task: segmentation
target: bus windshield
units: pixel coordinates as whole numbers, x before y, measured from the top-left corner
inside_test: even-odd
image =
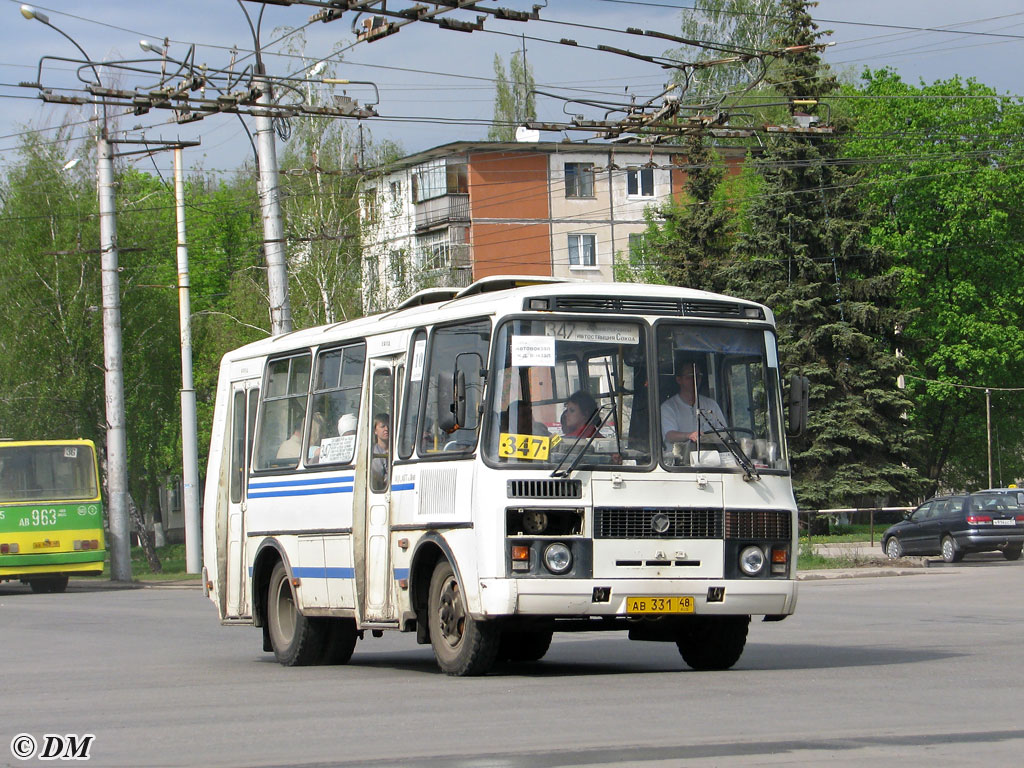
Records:
[[[647,400],[647,350],[645,326],[634,322],[590,322],[574,319],[514,319],[503,324],[498,331],[485,443],[485,456],[496,464],[558,468],[568,462],[579,467],[644,466],[652,464],[651,439]]]
[[[90,499],[98,498],[94,453],[88,444],[34,444],[30,445],[0,444],[0,503]]]
[[[762,328],[743,328],[663,322],[656,325],[658,402],[662,463],[669,469],[737,468],[747,472],[785,470],[787,466],[780,408],[778,360],[774,333]]]

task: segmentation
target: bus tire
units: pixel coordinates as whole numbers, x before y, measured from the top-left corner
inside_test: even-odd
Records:
[[[28,580],[30,588],[33,593],[62,593],[66,590],[69,579],[68,575],[64,574],[56,576],[50,576],[30,579]]]
[[[428,601],[428,625],[431,644],[439,667],[445,674],[456,676],[476,676],[486,674],[493,666],[497,658],[500,642],[499,634],[494,624],[477,621],[468,613],[463,593],[452,566],[445,558],[436,564],[431,580]]]
[[[267,603],[267,619],[272,648],[277,661],[285,666],[303,666],[317,663],[323,658],[325,638],[323,623],[303,616],[297,607],[292,585],[283,562],[279,561],[273,569],[268,586]]]
[[[750,616],[705,617],[688,618],[681,626],[676,643],[679,651],[686,664],[696,671],[724,670],[731,668],[741,657],[746,641]]]
[[[323,664],[332,665],[346,664],[351,658],[358,639],[358,632],[354,618],[331,618],[322,620],[325,625],[325,640]]]
[[[532,662],[541,660],[549,649],[552,640],[553,632],[549,630],[531,631],[525,631],[505,630],[501,636],[499,658],[513,662]]]

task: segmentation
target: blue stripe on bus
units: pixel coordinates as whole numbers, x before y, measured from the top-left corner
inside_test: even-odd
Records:
[[[353,483],[355,478],[353,476],[334,477],[328,478],[314,478],[298,480],[267,482],[250,482],[249,488],[268,488],[291,487],[314,485],[321,485],[335,483]]]
[[[343,493],[352,493],[355,487],[351,485],[325,488],[316,488],[296,489],[279,491],[248,493],[248,498],[260,498],[279,497],[300,496],[330,494]]]
[[[292,567],[292,573],[293,577],[305,578],[354,579],[355,575],[355,570],[351,567],[321,567]]]
[[[351,567],[292,567],[292,576],[300,578],[320,578],[355,579],[355,569]],[[395,580],[405,579],[409,578],[410,568],[394,568],[393,573]],[[251,579],[253,573],[253,566],[248,567],[248,573]]]
[[[414,490],[415,486],[415,482],[407,482],[409,483],[393,484],[391,488],[392,491],[399,491]]]

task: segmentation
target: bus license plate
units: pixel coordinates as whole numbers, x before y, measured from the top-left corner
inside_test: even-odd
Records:
[[[627,596],[626,601],[626,614],[688,614],[694,612],[694,596]]]

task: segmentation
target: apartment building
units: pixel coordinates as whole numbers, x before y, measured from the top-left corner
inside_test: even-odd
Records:
[[[524,274],[612,281],[615,258],[630,258],[646,228],[644,210],[682,192],[686,177],[686,157],[678,148],[612,144],[455,142],[405,157],[365,183],[361,207],[364,243],[364,282],[371,309],[392,306],[419,288],[442,285],[463,286],[481,277],[498,274]],[[725,154],[729,163],[737,167],[742,158],[742,149]]]

